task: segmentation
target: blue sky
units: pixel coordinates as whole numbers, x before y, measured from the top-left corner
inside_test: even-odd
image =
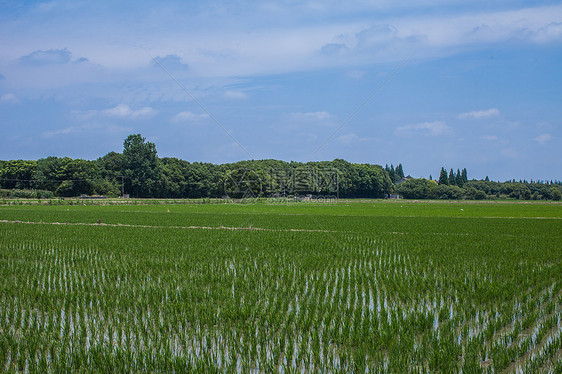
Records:
[[[121,151],[125,136],[138,132],[156,144],[160,156],[218,163],[267,158],[299,161],[345,159],[351,162],[404,165],[406,173],[419,177],[437,176],[440,168],[468,168],[469,178],[516,179],[562,179],[562,5],[554,1],[448,1],[444,0],[400,1],[327,0],[243,1],[150,1],[118,2],[1,0],[0,11],[0,159],[36,159],[53,155],[93,159],[112,151]]]

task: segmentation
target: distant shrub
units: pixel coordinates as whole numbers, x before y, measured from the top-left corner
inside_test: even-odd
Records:
[[[561,200],[562,198],[562,193],[560,189],[560,188],[555,187],[552,187],[549,189],[549,193],[552,200],[557,201]]]
[[[53,192],[45,190],[38,190],[16,189],[10,190],[1,190],[1,196],[4,198],[17,198],[32,199],[49,198],[53,198],[54,196]]]

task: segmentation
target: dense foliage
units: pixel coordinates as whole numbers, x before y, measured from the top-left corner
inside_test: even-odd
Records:
[[[271,160],[254,160],[218,165],[208,163],[190,162],[174,158],[159,158],[154,144],[137,134],[125,138],[123,154],[112,152],[94,161],[77,159],[50,157],[34,161],[17,160],[0,163],[0,187],[7,189],[39,189],[53,192],[57,196],[99,195],[118,196],[122,191],[134,197],[183,198],[222,197],[228,194],[225,187],[230,183],[236,184],[247,182],[238,178],[251,176],[255,186],[255,197],[267,197],[286,194],[298,195],[319,194],[346,197],[383,197],[392,190],[392,181],[380,165],[356,164],[341,160],[302,163]]]
[[[561,200],[562,194],[562,186],[560,183],[516,182],[512,181],[508,182],[501,182],[470,180],[466,181],[462,186],[438,183],[432,180],[420,179],[411,179],[394,186],[394,190],[406,199],[445,199],[452,200],[465,199],[472,200],[495,199],[543,200],[553,200],[557,201]]]
[[[14,191],[1,194],[8,197],[46,197],[50,194],[61,197],[73,197],[81,195],[99,195],[115,197],[125,193],[132,197],[151,198],[191,198],[258,197],[322,195],[347,198],[384,198],[394,191],[404,198],[427,199],[491,199],[500,198],[561,200],[562,194],[562,184],[558,182],[543,183],[535,182],[497,182],[469,180],[466,169],[448,172],[442,167],[438,182],[412,179],[402,183],[406,179],[402,164],[382,167],[378,165],[352,163],[339,159],[328,161],[303,163],[274,160],[252,160],[218,165],[210,163],[190,162],[174,158],[158,157],[156,146],[137,133],[125,139],[123,153],[111,152],[95,160],[49,157],[37,160],[22,160],[0,161],[0,188]]]
[[[560,205],[556,203],[512,204],[351,202],[343,204],[245,204],[122,206],[44,206],[0,207],[0,371],[15,372],[384,372],[496,373],[501,372],[560,372],[562,368],[562,282]]]

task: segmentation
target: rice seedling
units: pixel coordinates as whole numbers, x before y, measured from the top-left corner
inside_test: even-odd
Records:
[[[473,217],[453,218],[446,206],[430,215],[400,216],[397,206],[393,216],[386,205],[382,215],[368,203],[352,203],[348,208],[337,205],[308,208],[261,204],[218,207],[213,205],[72,207],[0,207],[0,368],[4,371],[44,372],[71,371],[400,372],[497,372],[502,370],[523,372],[556,371],[560,366],[562,300],[561,213],[553,219],[486,218],[481,206]],[[548,205],[544,216],[556,215]],[[491,205],[490,212],[497,213],[499,208]]]

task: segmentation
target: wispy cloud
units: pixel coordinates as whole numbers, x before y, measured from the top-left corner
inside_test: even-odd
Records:
[[[19,60],[22,63],[28,65],[33,65],[37,66],[44,65],[52,65],[65,64],[71,62],[71,52],[66,48],[62,49],[37,50],[27,55],[20,57]]]
[[[543,145],[547,143],[551,140],[552,140],[552,135],[551,135],[547,133],[543,133],[533,139],[540,144],[544,144]]]
[[[154,116],[158,112],[150,107],[144,107],[140,109],[136,110],[132,110],[128,105],[124,104],[120,104],[115,107],[101,111],[105,115],[113,117],[125,118],[134,119],[149,118]]]
[[[256,157],[309,158],[304,152],[330,136],[335,146],[328,156],[370,162],[385,162],[399,159],[415,173],[428,176],[430,164],[444,158],[464,163],[475,176],[484,173],[516,177],[539,173],[544,177],[561,167],[554,149],[560,138],[559,127],[531,127],[531,123],[559,123],[555,96],[536,98],[561,84],[556,57],[562,43],[562,4],[553,1],[497,2],[484,5],[483,0],[367,1],[363,0],[241,1],[219,0],[199,3],[171,1],[163,5],[144,2],[142,6],[123,6],[115,2],[104,5],[82,1],[46,0],[48,5],[18,1],[18,11],[0,13],[0,74],[0,110],[3,122],[22,126],[4,126],[0,142],[0,158],[25,157],[28,147],[9,141],[15,136],[34,138],[49,130],[54,142],[40,142],[35,148],[47,153],[56,146],[62,151],[79,143],[68,141],[71,137],[82,140],[77,156],[101,148],[96,134],[120,146],[122,137],[118,127],[114,137],[105,136],[110,127],[90,130],[82,125],[97,124],[130,126],[134,131],[160,137],[159,151],[182,158],[226,162],[240,159],[239,146],[230,147],[229,134],[237,134]],[[212,123],[188,95],[209,104],[213,116],[225,119],[228,130],[223,137],[208,137],[204,127],[191,134],[198,151],[177,141],[178,132],[189,132],[193,126]],[[413,58],[397,76],[340,133],[326,134],[346,118],[346,112],[361,102],[413,51]],[[517,163],[501,156],[532,146],[554,154],[543,163]],[[490,160],[501,158],[506,162],[489,162],[479,168],[470,163],[486,151]],[[517,129],[507,118],[521,112],[521,105],[528,106]],[[190,93],[185,92],[157,66],[160,62]],[[428,154],[423,160],[418,156],[421,148]],[[148,125],[156,118],[161,119],[157,127]],[[449,92],[453,81],[457,92]],[[362,135],[374,137],[363,142]],[[49,10],[40,13],[35,6]]]
[[[408,134],[425,133],[423,134],[434,136],[447,134],[447,133],[451,132],[451,127],[445,123],[440,121],[434,122],[425,122],[423,123],[400,126],[396,128],[396,133],[401,134]]]
[[[173,121],[178,122],[182,122],[186,121],[193,122],[198,121],[209,118],[209,115],[206,113],[198,114],[188,111],[183,111],[173,116]]]
[[[69,126],[64,128],[43,132],[43,136],[49,138],[66,135],[79,134],[90,133],[94,132],[113,135],[114,134],[123,134],[132,131],[133,128],[114,125],[96,124],[84,124],[77,126]]]
[[[54,137],[59,135],[63,135],[70,134],[76,132],[79,127],[74,126],[71,126],[61,129],[44,132],[43,135],[46,137]]]
[[[98,110],[87,110],[85,111],[75,110],[71,112],[71,113],[73,117],[81,121],[87,121],[91,119],[98,114]]]
[[[8,93],[1,96],[0,97],[0,103],[15,104],[20,102],[16,95],[12,93]]]
[[[355,69],[352,70],[346,73],[346,76],[350,77],[348,78],[358,79],[362,78],[365,76],[365,72],[361,70]]]
[[[159,68],[163,67],[169,71],[175,71],[188,70],[189,68],[188,64],[184,63],[181,57],[176,54],[169,54],[163,57],[158,56],[153,59],[157,61],[152,61],[153,65],[157,66]]]
[[[223,96],[228,99],[234,99],[238,100],[240,99],[244,99],[248,98],[248,95],[245,93],[241,91],[239,91],[229,90],[224,93]]]
[[[61,65],[70,63],[77,64],[90,61],[84,57],[80,57],[73,61],[72,58],[72,53],[66,48],[61,49],[56,49],[38,50],[34,51],[29,54],[20,57],[18,60],[21,64],[31,66]]]
[[[332,56],[338,54],[343,53],[348,49],[346,45],[345,44],[333,43],[329,43],[321,47],[320,52],[325,55],[330,56]]]
[[[468,49],[484,48],[491,44],[513,41],[531,43],[554,43],[562,40],[562,6],[541,6],[491,11],[445,11],[436,16],[431,14],[432,5],[408,3],[392,7],[416,9],[402,14],[380,13],[381,5],[363,2],[343,8],[330,2],[322,6],[323,14],[330,22],[311,22],[305,15],[318,17],[317,11],[311,11],[310,2],[306,1],[299,5],[286,2],[278,6],[283,14],[245,3],[239,5],[237,16],[241,16],[241,24],[250,25],[245,28],[232,23],[228,4],[222,4],[224,11],[216,13],[216,5],[202,6],[186,15],[187,11],[166,13],[166,19],[161,18],[155,10],[150,17],[143,13],[152,9],[147,7],[132,11],[151,26],[164,21],[166,25],[159,25],[164,31],[155,35],[143,35],[150,27],[123,22],[118,17],[106,19],[107,30],[99,30],[100,26],[77,16],[69,22],[86,30],[96,30],[90,33],[84,32],[75,41],[69,40],[67,49],[36,50],[20,60],[36,63],[68,63],[72,58],[69,50],[78,51],[95,64],[110,68],[136,68],[147,63],[147,54],[128,40],[121,43],[104,43],[99,40],[113,40],[113,35],[136,35],[132,40],[145,39],[155,46],[158,61],[168,69],[186,69],[189,62],[190,71],[203,76],[235,76],[302,71],[317,67],[343,66],[352,69],[364,63],[400,61],[414,50],[421,51],[418,56],[445,56]],[[22,43],[35,35],[20,29],[12,44]],[[300,13],[305,13],[288,24],[283,15]],[[60,39],[64,37],[65,27],[49,31]],[[92,10],[86,5],[79,5],[75,11],[85,13]],[[108,38],[99,38],[99,32],[112,33]],[[184,36],[197,31],[198,38],[188,38]],[[346,58],[333,58],[342,55]]]
[[[541,28],[534,32],[532,35],[533,40],[539,43],[547,43],[562,40],[562,22],[553,22]]]
[[[458,115],[458,118],[463,119],[479,119],[486,118],[495,117],[500,115],[500,111],[496,108],[490,108],[492,109],[484,110],[474,111],[462,113]]]
[[[359,137],[357,134],[353,133],[348,133],[337,138],[337,142],[343,145],[350,145],[359,141],[366,141],[371,140],[371,138],[365,137]]]

